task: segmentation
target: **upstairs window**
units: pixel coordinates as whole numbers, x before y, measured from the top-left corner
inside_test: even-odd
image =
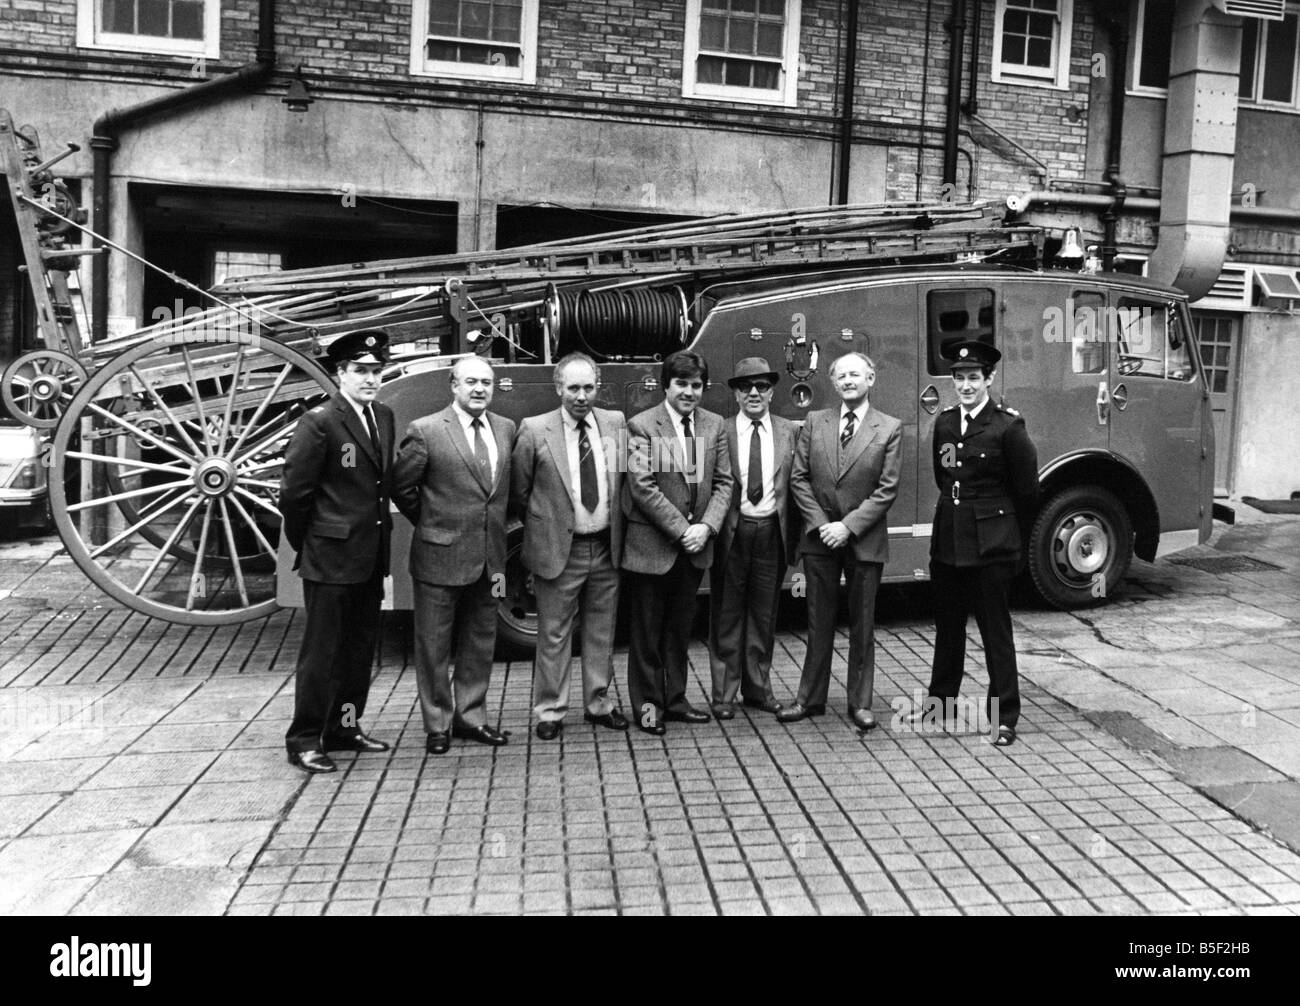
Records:
[[[1073,0],[996,0],[993,60],[993,81],[1064,88],[1068,87],[1068,78],[1073,9]]]
[[[535,79],[538,0],[414,0],[411,63],[411,73],[421,75],[534,83]]]
[[[791,106],[796,105],[800,0],[687,0],[683,96]]]
[[[1134,18],[1134,27],[1131,38],[1133,60],[1131,86],[1135,91],[1166,93],[1168,86],[1175,0],[1138,0]]]
[[[120,51],[214,58],[219,57],[220,0],[77,0],[77,43],[79,47]]]
[[[1299,108],[1296,83],[1298,27],[1300,17],[1289,12],[1283,21],[1267,21],[1249,18],[1243,19],[1242,54],[1239,81],[1239,98],[1244,103],[1293,109]]]

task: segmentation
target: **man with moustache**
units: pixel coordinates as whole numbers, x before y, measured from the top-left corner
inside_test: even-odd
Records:
[[[629,724],[608,692],[613,679],[612,653],[624,525],[620,499],[623,478],[621,461],[626,451],[626,426],[623,414],[594,406],[600,384],[597,364],[584,353],[569,353],[555,365],[554,380],[561,407],[545,415],[523,419],[512,455],[511,508],[525,521],[521,561],[532,573],[538,616],[538,636],[534,667],[534,710],[538,718],[536,737],[546,742],[560,735],[568,705],[572,642],[575,620],[580,624],[584,720],[614,730],[627,730]]]
[[[811,413],[797,440],[790,490],[804,520],[800,548],[807,582],[808,646],[796,701],[777,715],[782,722],[792,722],[824,713],[828,692],[840,577],[847,582],[850,619],[847,684],[849,718],[860,731],[869,731],[878,725],[872,709],[874,678],[874,611],[876,595],[888,553],[886,516],[897,494],[901,457],[901,422],[869,406],[868,393],[875,380],[875,366],[867,356],[851,351],[834,360],[829,375],[842,401],[838,407]]]
[[[639,730],[663,736],[666,722],[708,723],[710,715],[687,702],[687,649],[700,581],[712,558],[712,539],[722,527],[731,494],[731,467],[722,417],[698,407],[708,380],[708,362],[697,353],[683,350],[666,357],[661,368],[664,403],[639,414],[628,422],[629,446],[623,505],[627,522],[621,566],[629,572],[628,591],[632,607],[628,673],[629,696]]]
[[[717,720],[732,720],[738,694],[744,706],[773,714],[782,711],[771,690],[770,677],[779,593],[796,532],[797,515],[789,513],[788,491],[797,431],[795,424],[770,412],[774,388],[780,377],[761,356],[741,360],[729,382],[741,412],[724,423],[734,475],[732,495],[710,568],[711,652],[712,677],[711,710]]]
[[[389,568],[391,455],[396,432],[392,410],[374,401],[388,356],[388,334],[381,330],[363,330],[340,336],[327,349],[327,360],[340,388],[330,403],[313,409],[301,418],[286,451],[279,498],[284,535],[297,555],[294,567],[302,577],[306,620],[295,675],[295,711],[285,739],[289,762],[312,774],[337,771],[328,751],[382,752],[390,745],[367,736],[359,726],[366,703],[379,625],[384,578]]]
[[[413,588],[416,675],[428,753],[443,754],[449,749],[451,737],[497,746],[507,744],[507,737],[486,723],[485,705],[496,635],[497,607],[492,588],[504,581],[506,561],[506,521],[510,473],[510,450],[516,427],[513,421],[487,412],[495,390],[492,367],[480,357],[464,357],[453,364],[450,379],[453,402],[439,412],[409,424],[394,467],[393,498],[404,515],[416,526],[408,559]],[[449,670],[452,639],[457,638],[454,673]]]

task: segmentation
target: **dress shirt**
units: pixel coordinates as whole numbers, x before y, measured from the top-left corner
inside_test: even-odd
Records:
[[[588,512],[582,502],[579,444],[579,432],[576,420],[566,410],[561,409],[562,419],[571,489],[571,501],[574,509],[575,521],[574,532],[580,534],[590,534],[606,530],[609,526],[609,496],[608,471],[604,447],[594,414],[590,412],[586,418],[588,441],[591,447],[598,485],[598,503],[594,512]]]
[[[958,408],[959,412],[959,434],[965,436],[965,428],[970,420],[976,417],[988,403],[990,399],[986,397],[980,405],[970,412],[966,413],[964,408],[959,404]]]
[[[498,470],[498,455],[495,437],[485,411],[478,417],[481,421],[480,431],[487,448],[490,468],[493,474],[493,482],[495,486]],[[465,435],[472,456],[474,452],[474,430],[471,425],[475,417],[472,416],[453,401],[453,409]]]
[[[763,497],[756,506],[748,501],[748,462],[751,438],[753,434],[753,420],[742,412],[736,416],[738,438],[738,460],[733,459],[733,468],[739,472],[740,490],[740,513],[747,517],[766,517],[776,513],[774,431],[770,412],[766,413],[759,422],[761,427],[761,452],[763,471]]]

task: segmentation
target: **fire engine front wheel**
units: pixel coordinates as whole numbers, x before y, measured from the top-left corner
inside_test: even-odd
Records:
[[[532,576],[521,561],[523,534],[522,525],[513,525],[508,532],[506,570],[504,590],[498,597],[498,617],[497,628],[498,648],[505,657],[529,657],[535,651],[537,636],[537,609],[532,587]]]
[[[1100,487],[1087,485],[1068,488],[1051,497],[1038,513],[1029,538],[1028,567],[1034,586],[1046,602],[1061,609],[1076,609],[1102,604],[1117,591],[1132,559],[1133,535],[1131,521],[1123,504],[1109,491]]]

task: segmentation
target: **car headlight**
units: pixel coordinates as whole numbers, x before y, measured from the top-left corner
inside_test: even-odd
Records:
[[[38,467],[36,461],[27,461],[11,484],[11,488],[25,490],[30,490],[38,488]]]

